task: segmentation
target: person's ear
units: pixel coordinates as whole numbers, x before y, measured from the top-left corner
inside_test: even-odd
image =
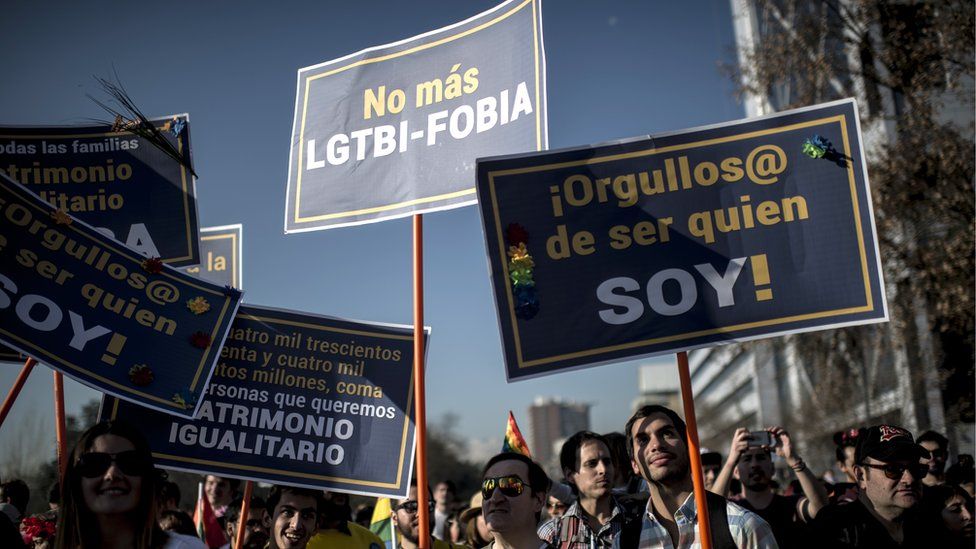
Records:
[[[548,497],[547,492],[543,491],[538,493],[531,493],[534,502],[533,505],[533,512],[541,512],[544,507]]]
[[[271,516],[268,509],[264,509],[262,516],[262,521],[266,529],[270,529],[272,527],[272,523]]]
[[[570,484],[575,485],[575,478],[578,474],[577,471],[573,471],[569,469],[564,468],[563,471],[564,477]]]

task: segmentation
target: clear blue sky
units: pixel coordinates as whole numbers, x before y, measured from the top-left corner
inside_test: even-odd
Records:
[[[7,2],[0,25],[0,124],[73,124],[107,116],[84,95],[101,95],[91,76],[111,77],[114,70],[142,110],[150,116],[189,112],[201,225],[210,226],[241,222],[244,226],[244,282],[247,302],[358,319],[411,324],[411,226],[409,218],[356,227],[284,236],[282,222],[297,70],[369,47],[396,41],[465,19],[497,4],[490,0],[440,0],[325,2],[210,1],[120,2]],[[718,66],[735,62],[731,13],[728,0],[689,0],[681,2],[547,0],[542,7],[547,62],[550,147],[561,148],[738,119],[744,112],[733,96],[733,85]],[[637,392],[637,362],[622,363],[506,385],[479,215],[474,207],[425,215],[426,322],[433,330],[428,362],[428,417],[432,422],[450,411],[458,415],[461,435],[500,442],[508,409],[524,419],[526,407],[537,394],[591,402],[594,430],[621,430]],[[50,370],[39,366],[0,434],[0,446],[15,443],[16,425],[34,416],[54,445]],[[69,414],[98,394],[69,380],[67,402]],[[0,363],[0,393],[5,393],[20,367]]]

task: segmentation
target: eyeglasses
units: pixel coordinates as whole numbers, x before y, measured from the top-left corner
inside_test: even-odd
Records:
[[[547,503],[547,509],[556,509],[564,508],[568,507],[564,504],[560,502],[551,502]]]
[[[518,475],[510,475],[508,476],[488,478],[483,480],[482,487],[482,494],[484,499],[487,500],[491,498],[497,486],[503,495],[514,498],[522,494],[525,487],[532,487],[525,483]]]
[[[81,476],[88,478],[95,478],[105,474],[114,462],[123,473],[130,476],[142,476],[149,470],[150,465],[135,449],[114,454],[98,452],[90,452],[81,455],[76,464],[76,468]]]
[[[403,510],[409,513],[417,513],[419,506],[419,502],[415,500],[409,500],[405,502],[396,506],[395,510]],[[435,508],[435,502],[428,500],[428,512],[430,513],[434,512]]]
[[[910,471],[914,479],[919,480],[928,474],[928,465],[919,463],[908,465],[896,463],[885,464],[881,465],[875,464],[862,463],[861,466],[881,470],[888,479],[895,480],[900,480],[906,470]]]

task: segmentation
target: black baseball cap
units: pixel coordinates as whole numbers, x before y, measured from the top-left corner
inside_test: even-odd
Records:
[[[878,425],[867,428],[859,436],[855,455],[856,463],[862,463],[868,457],[884,462],[904,460],[911,461],[930,456],[927,450],[914,442],[914,438],[910,432],[900,427],[888,425]]]
[[[702,453],[701,454],[701,462],[703,467],[722,467],[722,456],[719,452],[707,451]]]

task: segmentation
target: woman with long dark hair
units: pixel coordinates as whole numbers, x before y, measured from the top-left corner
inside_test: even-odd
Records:
[[[202,546],[194,538],[163,532],[156,521],[156,506],[155,499],[157,476],[154,471],[151,453],[147,441],[135,427],[122,421],[110,421],[97,424],[83,434],[69,456],[63,483],[62,505],[54,549],[196,549]]]

